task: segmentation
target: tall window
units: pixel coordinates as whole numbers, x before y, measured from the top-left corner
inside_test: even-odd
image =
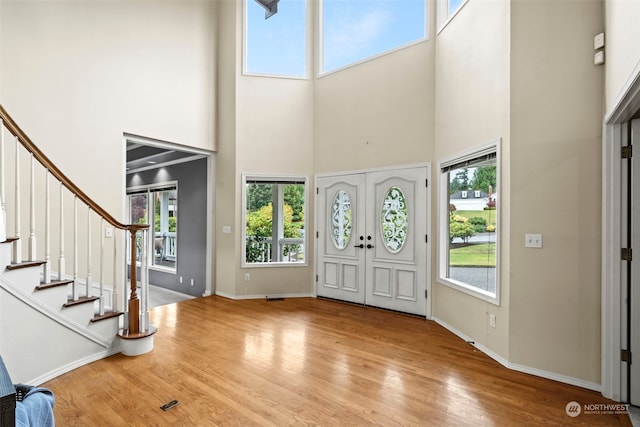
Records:
[[[244,260],[243,265],[264,264],[301,264],[306,265],[305,213],[306,205],[306,178],[300,178],[243,176],[244,186],[244,233],[243,246]]]
[[[499,174],[497,144],[493,144],[468,155],[443,162],[440,166],[441,172],[441,213],[439,278],[441,282],[494,303],[499,303],[498,292],[498,274],[499,190]],[[479,197],[467,197],[471,194]]]
[[[321,65],[320,72],[328,72],[375,56],[426,38],[426,0],[321,0]]]
[[[176,270],[177,257],[177,222],[178,212],[177,185],[172,184],[159,187],[138,187],[134,189],[128,189],[128,194],[130,210],[130,222],[136,224],[150,224],[150,236],[149,257],[150,265],[164,269]]]
[[[245,0],[245,41],[244,72],[250,74],[257,74],[303,78],[307,76],[306,65],[306,48],[307,40],[306,17],[306,0],[279,0],[277,13],[265,20],[265,10],[256,0]]]

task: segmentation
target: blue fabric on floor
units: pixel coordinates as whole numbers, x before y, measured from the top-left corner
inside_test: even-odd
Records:
[[[53,393],[48,389],[40,387],[32,387],[26,394],[21,401],[16,401],[16,426],[21,427],[55,427],[53,408],[55,400]]]

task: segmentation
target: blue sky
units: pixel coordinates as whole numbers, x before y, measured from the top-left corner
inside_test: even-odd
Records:
[[[323,71],[329,71],[409,43],[424,37],[425,5],[424,0],[323,0],[324,25],[323,32],[324,53],[323,58]],[[247,10],[248,33],[247,48],[247,71],[261,73],[300,76],[305,76],[305,0],[280,0],[277,14],[266,20],[264,18],[264,9],[254,1],[249,0]]]

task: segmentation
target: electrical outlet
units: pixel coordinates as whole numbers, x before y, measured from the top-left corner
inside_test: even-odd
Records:
[[[181,275],[179,278],[179,283],[183,284],[181,283],[183,283],[183,278]]]
[[[112,238],[113,236],[113,228],[109,227],[108,227],[104,229],[105,233],[105,237],[108,238]]]
[[[245,281],[250,281],[250,273],[245,273],[244,278]]]
[[[492,328],[495,328],[496,326],[496,315],[491,313],[489,315],[489,323]]]
[[[525,247],[532,248],[542,248],[542,234],[525,234]]]
[[[194,281],[193,277],[190,281],[190,285],[193,286],[194,286]]]

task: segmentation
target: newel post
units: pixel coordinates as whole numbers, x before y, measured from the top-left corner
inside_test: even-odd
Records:
[[[131,292],[130,293],[130,297],[128,301],[128,326],[129,334],[136,334],[140,333],[140,301],[137,294],[137,257],[136,244],[138,228],[133,224],[129,229],[131,241],[131,260],[130,283]]]

